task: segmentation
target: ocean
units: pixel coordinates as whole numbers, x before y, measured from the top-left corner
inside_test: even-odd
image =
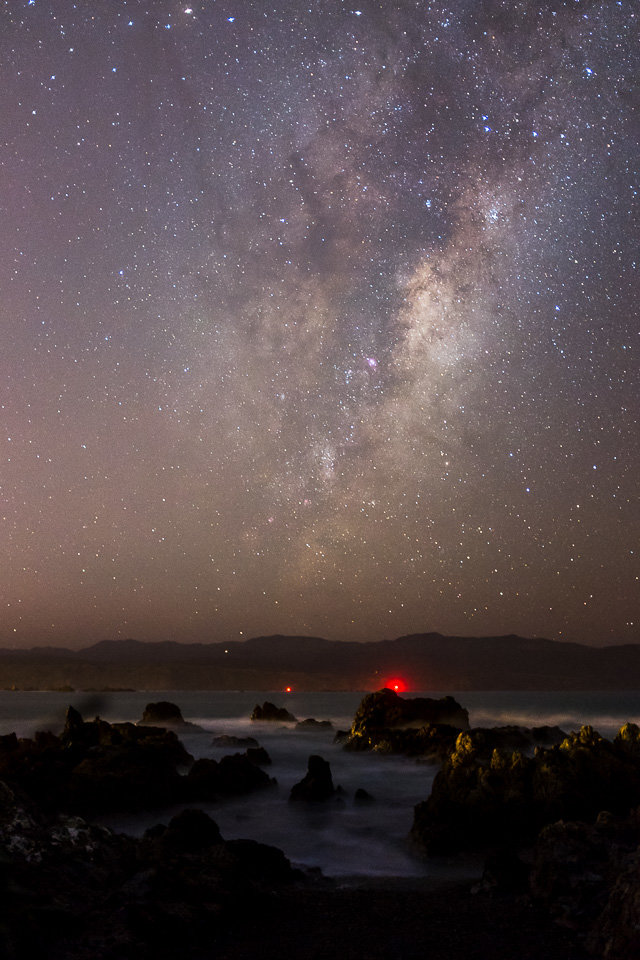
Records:
[[[280,847],[296,866],[320,869],[325,875],[345,879],[351,877],[465,877],[477,870],[477,865],[457,860],[426,861],[413,855],[407,840],[415,804],[427,797],[438,767],[402,757],[347,753],[333,741],[336,729],[347,729],[364,694],[356,692],[318,693],[217,692],[213,691],[133,692],[107,694],[0,691],[0,735],[15,731],[20,736],[32,736],[37,729],[61,730],[67,705],[72,704],[88,720],[98,715],[109,721],[139,721],[147,702],[167,699],[179,705],[185,719],[199,725],[205,732],[186,732],[181,738],[193,757],[219,757],[234,751],[211,746],[212,737],[221,734],[255,737],[274,761],[266,771],[278,781],[276,788],[214,804],[199,804],[218,824],[224,839],[249,838]],[[554,724],[569,732],[589,723],[604,736],[612,737],[626,720],[640,722],[640,692],[489,692],[453,693],[469,711],[472,726]],[[343,788],[344,794],[325,805],[288,804],[290,787],[305,775],[309,754],[319,754],[330,762],[334,784]],[[254,705],[267,699],[285,707],[299,719],[332,720],[333,730],[295,730],[294,725],[251,723],[249,717]],[[151,823],[166,822],[176,810],[158,810],[132,816],[103,818],[102,823],[139,837]],[[353,794],[361,786],[375,798],[372,803],[355,803]],[[422,695],[436,697],[443,694],[431,692]]]

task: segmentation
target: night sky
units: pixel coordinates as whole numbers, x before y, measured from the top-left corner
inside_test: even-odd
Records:
[[[107,637],[225,641],[278,632],[363,640],[427,631],[464,635],[515,633],[606,644],[640,640],[638,197],[638,5],[630,0],[458,0],[451,2],[306,0],[174,2],[170,0],[4,0],[0,8],[0,605],[0,645],[85,645]]]

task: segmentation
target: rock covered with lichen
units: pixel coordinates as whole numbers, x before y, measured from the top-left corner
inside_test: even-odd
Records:
[[[388,687],[365,696],[358,708],[345,743],[346,750],[373,750],[383,753],[403,753],[439,757],[452,749],[458,732],[469,728],[468,712],[452,697],[448,696],[440,699],[424,698],[402,698]]]
[[[531,842],[542,827],[559,819],[592,821],[602,809],[622,815],[640,802],[640,731],[636,725],[627,723],[613,741],[607,740],[587,725],[550,748],[537,748],[532,756],[520,750],[510,751],[493,747],[494,731],[468,731],[459,734],[453,750],[436,776],[429,798],[415,807],[412,839],[428,853],[441,853],[504,844],[521,844]]]

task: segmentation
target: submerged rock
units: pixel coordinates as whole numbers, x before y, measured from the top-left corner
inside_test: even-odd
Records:
[[[254,721],[279,722],[296,722],[296,717],[283,707],[278,707],[269,701],[265,701],[262,706],[257,703],[253,710],[250,719]]]
[[[304,778],[292,787],[289,797],[290,801],[322,802],[332,797],[335,793],[330,766],[329,762],[317,755],[310,755],[308,762],[308,771]]]
[[[295,729],[301,731],[308,730],[312,731],[315,730],[320,731],[333,729],[333,724],[328,720],[322,720],[320,721],[313,718],[308,718],[298,722]]]

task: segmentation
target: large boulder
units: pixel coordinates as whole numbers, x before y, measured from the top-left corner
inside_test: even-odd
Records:
[[[250,718],[252,721],[275,722],[296,722],[296,717],[283,707],[278,707],[271,702],[265,701],[262,705],[256,704],[253,710]]]
[[[633,811],[628,818],[618,818],[607,812],[601,812],[594,823],[560,821],[543,828],[536,843],[531,878],[531,894],[536,902],[544,905],[557,922],[576,931],[583,936],[590,953],[608,960],[629,960],[640,956],[640,811]]]
[[[186,776],[186,796],[193,801],[214,800],[227,796],[246,793],[273,785],[274,781],[245,755],[236,754],[222,758],[220,761],[208,758],[197,759]]]
[[[289,797],[290,801],[323,802],[334,796],[335,791],[329,762],[317,755],[310,755],[308,762],[308,768],[307,773],[303,779],[292,787]]]
[[[255,923],[271,909],[273,893],[298,877],[281,851],[250,841],[224,842],[214,821],[200,810],[185,809],[164,826],[153,828],[140,840],[88,824],[79,817],[45,816],[34,805],[23,802],[11,788],[0,784],[0,889],[3,907],[0,923],[0,954],[9,958],[46,957],[55,960],[66,958],[106,960],[127,957],[197,957],[225,955],[239,924],[245,923],[249,915]]]
[[[357,750],[377,749],[381,752],[401,752],[413,754],[425,753],[440,758],[442,754],[451,750],[458,732],[469,728],[468,712],[453,698],[449,696],[440,699],[424,698],[403,698],[388,688],[366,695],[357,710],[345,745],[348,749]]]
[[[244,754],[250,762],[258,766],[266,766],[271,765],[272,761],[270,756],[264,747],[257,746],[255,747],[248,747]]]
[[[533,755],[493,747],[496,731],[473,730],[459,734],[454,749],[435,778],[429,798],[415,807],[412,837],[428,853],[448,853],[458,850],[530,843],[543,826],[560,819],[590,821],[604,808],[621,815],[640,802],[640,765],[637,760],[640,743],[640,730],[628,724],[612,742],[601,737],[590,727],[584,727],[551,748],[538,748]]]
[[[223,842],[218,826],[206,813],[199,809],[187,808],[172,818],[167,826],[160,824],[147,830],[144,838],[156,845],[154,856],[164,856],[182,853],[200,853]]]
[[[142,719],[140,722],[143,725],[154,725],[181,731],[200,732],[204,732],[202,728],[196,724],[184,720],[179,706],[172,702],[168,701],[149,702],[144,709]]]

